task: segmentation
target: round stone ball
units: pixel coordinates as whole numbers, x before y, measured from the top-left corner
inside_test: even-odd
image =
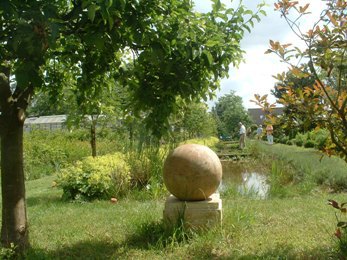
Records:
[[[197,144],[184,144],[173,150],[167,157],[164,164],[163,174],[164,176],[164,182],[168,190],[176,197],[181,200],[192,201],[206,200],[209,196],[215,192],[219,186],[222,178],[222,165],[216,153],[206,146]]]

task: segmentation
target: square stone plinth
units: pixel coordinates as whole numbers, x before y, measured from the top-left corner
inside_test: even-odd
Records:
[[[163,213],[164,221],[167,225],[172,226],[176,225],[180,220],[184,220],[184,226],[189,229],[204,229],[212,227],[219,225],[220,226],[222,222],[222,201],[220,198],[219,193],[213,193],[208,199],[201,201],[182,201],[178,199],[172,195],[168,196]]]

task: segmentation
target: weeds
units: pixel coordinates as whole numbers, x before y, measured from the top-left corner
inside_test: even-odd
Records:
[[[15,259],[16,259],[16,248],[14,244],[12,242],[9,248],[7,248],[1,247],[0,250],[0,259],[6,260]]]
[[[159,221],[155,221],[147,222],[139,224],[135,232],[136,236],[131,239],[131,243],[139,245],[140,244],[144,247],[148,249],[161,250],[168,248],[174,249],[173,248],[189,242],[196,234],[191,230],[187,230],[185,227],[183,218],[178,218],[176,225],[167,225],[163,220]]]
[[[336,220],[337,222],[336,226],[336,230],[334,234],[337,239],[337,244],[339,253],[343,256],[347,256],[347,221],[346,217],[347,209],[347,203],[341,203],[339,206],[339,203],[334,200],[328,200],[328,205],[330,205],[334,208],[338,210],[340,212],[339,216],[335,211]]]

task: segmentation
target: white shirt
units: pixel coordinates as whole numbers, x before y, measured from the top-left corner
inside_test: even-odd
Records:
[[[246,134],[246,129],[244,125],[242,124],[240,128],[240,133],[239,131],[240,135],[242,134]]]

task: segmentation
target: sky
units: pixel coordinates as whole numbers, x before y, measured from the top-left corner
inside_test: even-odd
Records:
[[[225,78],[221,80],[220,90],[216,92],[217,96],[215,99],[208,102],[209,107],[212,107],[219,97],[229,94],[231,90],[234,90],[236,95],[240,96],[243,100],[243,104],[246,109],[258,107],[249,100],[254,99],[254,94],[264,95],[268,93],[269,101],[275,102],[275,98],[271,95],[271,91],[277,81],[272,76],[287,70],[288,66],[281,62],[275,54],[264,54],[269,47],[269,39],[283,43],[292,43],[299,46],[302,44],[290,29],[284,18],[280,18],[280,13],[274,11],[274,0],[265,0],[267,5],[264,9],[268,16],[262,16],[261,23],[256,23],[250,34],[246,31],[240,47],[246,52],[244,55],[245,62],[237,68],[230,67],[229,74],[229,78]],[[309,10],[313,13],[300,24],[308,30],[318,18],[324,7],[322,0],[299,0],[300,5],[310,4]],[[205,12],[210,9],[211,3],[209,0],[195,0],[195,7],[197,11]],[[256,6],[263,0],[243,0],[243,5],[252,10],[256,10]],[[226,6],[230,6],[231,0],[221,0]]]

